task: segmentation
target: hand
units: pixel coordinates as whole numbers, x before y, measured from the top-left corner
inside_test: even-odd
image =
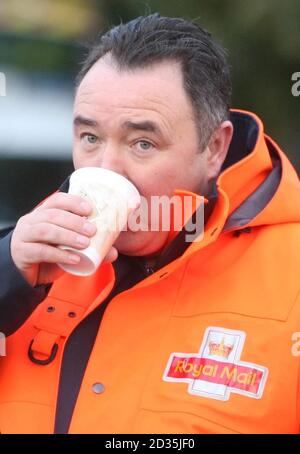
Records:
[[[91,237],[96,233],[96,226],[85,218],[93,211],[91,205],[81,197],[64,193],[55,193],[33,211],[19,219],[12,235],[11,244],[11,256],[16,266],[30,285],[35,286],[41,284],[51,283],[63,274],[63,270],[56,264],[60,263],[71,264],[78,263],[79,257],[70,251],[60,249],[58,246],[63,245],[78,249],[83,249],[89,246]],[[117,259],[118,253],[114,246],[104,259],[111,262]]]

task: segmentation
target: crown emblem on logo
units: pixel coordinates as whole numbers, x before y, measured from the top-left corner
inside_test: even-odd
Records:
[[[229,357],[229,355],[233,349],[234,345],[229,344],[225,344],[225,341],[224,336],[221,341],[219,343],[215,341],[210,341],[208,345],[209,349],[209,354],[212,355],[227,358]]]

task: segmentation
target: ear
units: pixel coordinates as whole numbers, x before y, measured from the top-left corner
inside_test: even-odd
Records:
[[[213,133],[208,144],[206,149],[207,155],[207,176],[209,181],[216,178],[220,172],[221,167],[226,157],[232,137],[233,133],[233,124],[229,121],[224,121]]]

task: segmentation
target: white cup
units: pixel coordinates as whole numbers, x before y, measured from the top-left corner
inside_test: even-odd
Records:
[[[90,246],[82,250],[80,250],[67,246],[59,246],[63,249],[69,250],[76,253],[80,258],[80,263],[73,265],[58,263],[60,267],[69,273],[80,276],[87,276],[93,274],[97,269],[113,245],[122,230],[126,227],[129,215],[140,203],[140,195],[136,187],[128,180],[119,174],[109,170],[95,167],[84,167],[73,172],[70,178],[69,189],[69,194],[78,195],[88,200],[93,207],[93,211],[88,218],[89,221],[96,224],[97,230],[96,234],[91,239]]]

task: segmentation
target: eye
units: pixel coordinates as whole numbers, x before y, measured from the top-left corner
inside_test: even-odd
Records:
[[[93,145],[97,143],[98,141],[98,137],[96,135],[89,133],[83,133],[80,137],[85,143],[89,145]]]
[[[134,145],[138,145],[138,151],[147,151],[152,150],[153,147],[154,149],[154,145],[150,142],[146,140],[140,140]]]

